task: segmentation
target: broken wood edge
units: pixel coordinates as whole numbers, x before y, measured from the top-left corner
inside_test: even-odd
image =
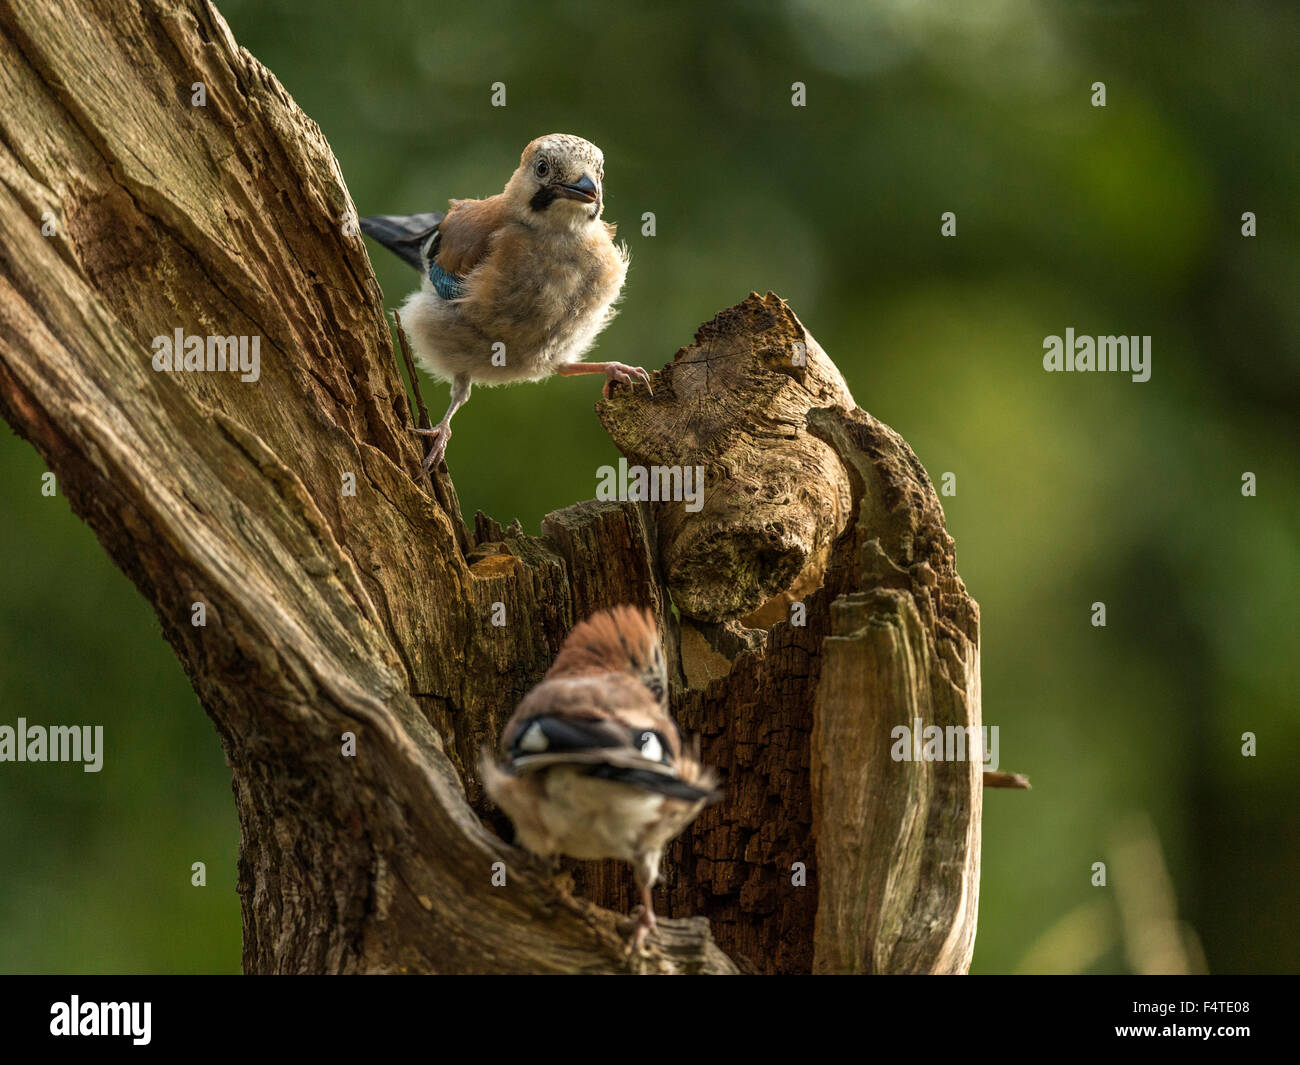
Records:
[[[861,409],[820,408],[808,412],[809,431],[830,445],[849,474],[853,495],[852,517],[838,542],[827,574],[832,624],[816,692],[811,770],[819,872],[815,972],[961,973],[969,969],[976,932],[982,807],[981,768],[970,758],[932,761],[897,757],[894,736],[901,725],[910,736],[915,721],[963,730],[980,728],[978,610],[958,577],[938,498],[921,463],[901,436]]]
[[[983,785],[987,787],[1022,790],[1031,790],[1031,785],[1027,776],[1018,773],[994,771],[984,771],[982,779]]]

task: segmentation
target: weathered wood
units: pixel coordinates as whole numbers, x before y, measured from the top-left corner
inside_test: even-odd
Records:
[[[217,12],[197,0],[160,0],[125,9],[110,0],[0,0],[0,414],[42,454],[72,506],[150,602],[221,737],[235,784],[246,970],[257,972],[658,972],[959,971],[970,958],[978,877],[980,778],[970,763],[900,767],[881,754],[890,723],[915,709],[939,722],[979,722],[978,613],[956,575],[937,497],[903,441],[855,407],[838,371],[782,300],[754,295],[713,319],[655,380],[655,395],[617,392],[598,413],[631,461],[704,464],[709,497],[699,514],[676,503],[582,502],[548,516],[538,538],[480,515],[469,531],[446,473],[413,480],[421,456],[373,274],[351,221],[354,209],[328,145],[269,73],[237,46]],[[631,903],[628,871],[611,863],[549,869],[504,842],[509,826],[484,802],[476,761],[579,618],[622,601],[652,606],[664,630],[675,714],[725,776],[726,794],[672,848],[659,898],[668,914],[645,962],[628,963],[616,925]],[[254,384],[222,372],[155,372],[150,341],[180,328],[188,335],[260,336],[262,373]],[[207,626],[190,624],[192,603],[207,604]],[[191,85],[206,85],[207,107],[191,106]],[[787,621],[792,601],[806,607],[806,625]],[[507,885],[493,886],[493,863],[505,863]],[[356,735],[356,757],[342,754],[343,734]]]
[[[348,234],[352,203],[324,139],[266,70],[237,46],[215,9],[201,3],[17,2],[0,5],[0,412],[43,456],[72,505],[150,602],[219,732],[231,767],[240,826],[245,968],[251,971],[627,971],[615,916],[573,897],[558,879],[486,830],[465,801],[466,766],[549,662],[575,617],[563,554],[537,545],[517,568],[461,553],[455,514],[410,479],[420,460],[376,285],[359,237]],[[260,335],[261,379],[246,384],[226,373],[155,373],[151,339],[181,327],[187,334]],[[700,922],[668,925],[645,967],[652,971],[733,971]],[[512,624],[491,629],[490,603],[506,601]],[[491,886],[491,864],[508,863],[508,887]],[[190,625],[192,602],[208,604],[207,626]],[[191,84],[206,83],[207,107],[191,107]],[[616,574],[621,558],[610,543],[600,567]],[[356,733],[357,757],[341,756],[342,733]],[[40,233],[45,211],[58,222],[55,236]],[[344,474],[355,475],[356,495],[343,493]],[[627,565],[644,563],[640,544]]]
[[[894,760],[892,729],[916,724],[978,730],[981,726],[978,609],[955,570],[952,538],[945,532],[941,504],[923,468],[901,437],[865,413],[820,410],[809,416],[811,430],[830,443],[853,475],[857,520],[840,545],[829,582],[851,586],[833,601],[815,713],[812,772],[814,819],[822,884],[817,917],[816,972],[966,972],[973,952],[978,901],[982,766],[972,751],[960,761]]]
[[[814,590],[829,546],[845,525],[849,504],[849,480],[827,446],[805,430],[808,410],[833,405],[852,410],[853,401],[841,373],[782,300],[752,296],[699,328],[692,346],[679,350],[671,364],[653,375],[653,400],[628,392],[619,393],[597,406],[603,425],[629,461],[643,467],[701,467],[706,487],[701,511],[689,512],[683,500],[654,503],[663,568],[675,603],[683,613],[705,621],[724,621],[752,613],[796,584]],[[811,565],[811,579],[799,580]]]

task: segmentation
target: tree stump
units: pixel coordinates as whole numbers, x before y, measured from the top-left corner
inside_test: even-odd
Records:
[[[125,8],[108,0],[0,0],[0,407],[0,414],[42,455],[74,509],[151,604],[221,738],[231,769],[238,816],[245,969],[250,972],[957,972],[971,960],[978,890],[981,786],[977,763],[894,761],[889,736],[896,724],[980,725],[978,611],[957,576],[939,502],[921,465],[899,436],[856,407],[837,369],[781,299],[754,295],[716,316],[655,380],[655,395],[617,393],[598,414],[630,463],[704,466],[707,497],[697,512],[678,502],[584,502],[548,516],[539,538],[482,516],[467,530],[447,476],[416,482],[418,438],[351,200],[323,136],[206,2],[162,0]],[[549,665],[571,626],[595,610],[623,602],[650,606],[659,618],[674,676],[672,708],[724,775],[725,794],[672,849],[658,903],[668,913],[645,961],[628,963],[615,922],[631,903],[627,871],[608,863],[553,871],[505,842],[474,773],[478,754]],[[260,376],[154,370],[154,337],[259,337]],[[191,84],[202,81],[208,106],[191,107]],[[189,624],[193,603],[206,604],[207,626]],[[494,603],[504,603],[508,625],[491,625]]]

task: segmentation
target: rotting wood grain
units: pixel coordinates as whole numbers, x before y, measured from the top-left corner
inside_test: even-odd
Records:
[[[970,958],[978,880],[980,785],[970,765],[893,770],[880,759],[880,736],[899,713],[923,704],[938,721],[979,721],[978,610],[959,581],[934,489],[902,439],[855,407],[838,369],[781,299],[754,295],[716,316],[655,380],[655,398],[617,391],[598,414],[629,460],[704,464],[713,493],[698,515],[672,504],[584,502],[549,515],[537,538],[482,515],[466,530],[450,477],[413,481],[421,457],[381,301],[339,168],[320,132],[204,2],[0,0],[0,414],[41,453],[71,505],[150,603],[220,736],[230,765],[242,837],[238,868],[248,972],[655,972],[962,971]],[[628,871],[608,862],[555,872],[505,843],[509,828],[485,802],[473,767],[519,699],[543,674],[575,621],[624,600],[654,607],[670,654],[673,710],[724,774],[727,793],[671,849],[659,898],[668,915],[646,961],[628,966],[615,924],[630,904]],[[262,373],[254,385],[220,374],[154,372],[150,341],[179,328],[189,335],[259,335]],[[207,626],[190,625],[192,602],[208,604]],[[190,106],[193,82],[205,82],[208,107]],[[791,601],[805,604],[806,625],[786,621]],[[507,887],[491,886],[494,862],[506,863]],[[356,734],[357,757],[341,756],[343,733]]]
[[[202,3],[0,2],[0,412],[56,472],[61,491],[150,603],[221,737],[231,769],[242,836],[238,868],[248,972],[628,972],[616,917],[573,895],[564,881],[490,833],[467,803],[463,780],[472,749],[545,669],[574,618],[563,558],[539,548],[522,576],[476,575],[456,536],[459,520],[409,477],[420,458],[377,287],[359,236],[347,235],[351,201],[325,140],[264,67],[238,47],[215,9]],[[150,340],[179,328],[187,334],[260,335],[261,376],[254,385],[219,374],[154,372]],[[734,972],[702,922],[668,923],[641,969],[661,972]],[[484,603],[505,597],[514,623],[490,632]],[[207,84],[208,107],[190,107],[190,84]],[[208,603],[207,626],[189,625],[192,601]],[[508,887],[491,886],[492,863],[507,863]],[[341,756],[342,733],[356,733],[357,757]],[[41,235],[44,212],[56,218],[56,235]]]

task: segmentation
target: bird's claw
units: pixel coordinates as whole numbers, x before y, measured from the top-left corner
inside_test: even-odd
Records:
[[[601,394],[608,400],[611,393],[611,385],[615,382],[632,386],[635,378],[644,382],[650,395],[653,396],[650,376],[647,371],[640,367],[635,367],[616,362],[606,363],[605,372],[606,380]]]
[[[432,428],[415,428],[414,432],[420,435],[433,438],[428,452],[421,465],[421,475],[428,473],[432,470],[443,460],[451,433],[450,425],[444,422]]]
[[[645,941],[649,934],[657,929],[657,923],[653,911],[643,905],[639,905],[631,912],[635,921],[632,934],[627,947],[627,955],[645,957],[649,955],[649,951],[645,946]]]

